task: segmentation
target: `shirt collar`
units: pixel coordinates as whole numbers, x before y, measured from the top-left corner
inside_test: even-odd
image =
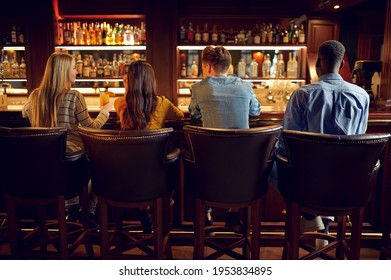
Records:
[[[319,79],[320,81],[323,80],[343,80],[341,75],[337,73],[330,73],[322,75]]]

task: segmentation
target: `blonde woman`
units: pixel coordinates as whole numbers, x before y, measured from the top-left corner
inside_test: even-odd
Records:
[[[60,52],[54,52],[48,59],[43,77],[40,86],[33,90],[24,106],[22,111],[24,116],[29,118],[32,127],[67,127],[67,136],[66,155],[70,155],[85,150],[82,141],[78,134],[77,129],[79,125],[86,127],[100,128],[105,124],[109,117],[109,113],[112,107],[111,103],[104,105],[96,118],[92,119],[89,115],[86,102],[82,94],[76,90],[70,88],[75,81],[77,72],[74,57],[66,53]],[[89,209],[90,219],[89,227],[94,228],[98,227],[95,221],[95,209],[97,201],[95,194],[91,192]],[[65,201],[68,206],[69,217],[72,221],[78,219],[79,206],[74,204],[78,203],[78,198]],[[85,174],[86,182],[89,174]],[[89,190],[91,188],[89,183]]]

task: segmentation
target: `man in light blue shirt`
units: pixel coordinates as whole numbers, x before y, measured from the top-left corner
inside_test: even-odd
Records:
[[[242,129],[249,128],[249,115],[255,116],[259,115],[261,110],[259,101],[257,100],[250,84],[237,77],[227,76],[227,72],[232,61],[231,55],[228,50],[221,46],[207,46],[202,53],[202,71],[204,79],[193,85],[191,101],[189,107],[189,111],[192,119],[202,119],[204,127],[232,129]],[[227,228],[239,233],[243,230],[238,209],[230,209],[225,224]],[[213,224],[210,207],[206,207],[206,227]]]
[[[189,107],[189,111],[192,119],[202,119],[203,127],[222,128],[233,128],[238,129],[245,128],[249,128],[249,116],[255,116],[259,115],[261,110],[259,101],[257,100],[250,83],[244,81],[238,77],[230,76],[226,74],[231,63],[231,56],[228,50],[220,46],[215,47],[209,46],[204,49],[202,56],[202,72],[205,79],[193,85],[191,101]]]
[[[330,134],[342,135],[363,134],[367,131],[368,114],[370,101],[368,93],[363,89],[353,84],[344,81],[338,73],[340,68],[342,68],[344,63],[343,59],[345,51],[344,47],[340,42],[333,40],[329,40],[324,42],[319,48],[316,69],[320,81],[303,86],[293,92],[290,100],[287,106],[283,121],[283,129]],[[328,233],[328,226],[333,217],[321,217],[303,213],[301,224],[301,228],[302,232],[311,231],[317,231]],[[276,148],[277,152],[285,155],[285,149],[282,137],[280,135]],[[328,242],[322,239],[316,239],[316,247],[322,247],[326,246]],[[274,167],[271,176],[271,181],[273,185],[277,184],[276,179],[276,168]]]

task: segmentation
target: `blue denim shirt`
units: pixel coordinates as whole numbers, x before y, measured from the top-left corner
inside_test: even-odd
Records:
[[[367,128],[369,105],[369,97],[367,92],[359,86],[344,81],[339,74],[332,73],[321,76],[318,82],[311,84],[305,85],[294,91],[288,104],[284,115],[283,124],[283,129],[329,134],[342,135],[364,134]],[[277,151],[285,155],[285,149],[282,137],[281,135],[277,144]]]
[[[204,127],[223,128],[234,128],[236,129],[249,128],[249,115],[255,116],[259,115],[261,110],[259,101],[256,98],[250,83],[242,81],[239,77],[220,75],[210,76],[193,85],[191,101],[189,107],[189,111],[192,119],[202,119]]]

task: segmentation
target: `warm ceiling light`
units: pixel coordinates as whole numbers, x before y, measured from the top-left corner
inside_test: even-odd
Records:
[[[340,7],[340,5],[336,5],[335,4],[334,9],[339,9]]]

